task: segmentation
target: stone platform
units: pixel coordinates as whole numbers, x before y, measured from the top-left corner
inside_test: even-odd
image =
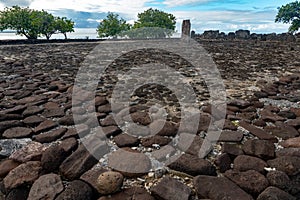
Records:
[[[220,137],[207,156],[199,158],[198,154],[208,130],[211,120],[219,116],[212,116],[212,110],[216,109],[209,99],[210,95],[204,80],[189,68],[190,63],[174,54],[154,49],[142,50],[129,52],[115,59],[99,80],[95,93],[94,106],[90,108],[75,101],[85,99],[89,92],[82,91],[80,99],[72,99],[74,83],[79,68],[94,48],[105,46],[102,42],[85,43],[4,45],[0,46],[0,175],[1,199],[155,199],[171,200],[206,199],[300,199],[300,62],[299,58],[300,44],[269,41],[213,41],[203,40],[198,43],[206,50],[216,64],[223,80],[227,94],[224,126]],[[153,62],[165,62],[188,78],[195,92],[200,113],[200,120],[196,127],[196,133],[192,133],[193,128],[187,124],[182,133],[177,133],[182,119],[179,101],[169,89],[158,84],[149,84],[137,89],[132,97],[128,111],[134,123],[147,127],[156,127],[160,130],[156,135],[138,130],[130,131],[128,124],[117,124],[112,111],[124,120],[128,118],[125,111],[111,106],[112,91],[119,80],[119,75],[141,65]],[[101,158],[97,160],[85,147],[82,139],[98,131],[98,125],[102,128],[108,148],[103,148],[104,144],[94,144],[93,148]],[[178,134],[184,138],[193,137],[192,144],[174,149],[171,144],[178,139]],[[156,161],[177,154],[177,159],[163,166],[155,166]],[[118,170],[121,165],[133,166],[140,173]],[[96,112],[95,118],[90,118],[89,112]],[[161,123],[163,115],[168,122]],[[108,175],[107,171],[120,171]],[[107,158],[111,154],[114,159]]]

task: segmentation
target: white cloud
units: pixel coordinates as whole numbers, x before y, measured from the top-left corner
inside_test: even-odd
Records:
[[[83,4],[82,0],[34,0],[30,6],[31,8],[36,9],[58,10],[63,9],[70,9],[78,11],[91,12],[114,12],[126,14],[128,16],[136,16],[137,14],[145,9],[145,3],[150,2],[150,0],[97,0],[93,0],[85,1]]]
[[[5,1],[1,1],[2,6],[3,8],[5,7],[9,7],[17,5],[24,7],[26,7],[30,5],[34,0],[3,0]]]
[[[85,21],[92,22],[97,22],[99,23],[103,20],[96,19],[92,19],[90,18]]]
[[[272,11],[262,11],[258,12],[252,11],[195,11],[191,12],[179,11],[173,13],[177,18],[177,30],[180,31],[181,24],[183,19],[191,19],[192,29],[199,33],[201,33],[205,30],[218,30],[226,32],[234,31],[240,29],[247,29],[253,32],[286,32],[289,25],[285,24],[278,24],[274,22],[276,11]]]
[[[162,3],[165,5],[170,6],[168,7],[173,7],[185,5],[196,3],[205,3],[210,1],[212,0],[166,0]]]

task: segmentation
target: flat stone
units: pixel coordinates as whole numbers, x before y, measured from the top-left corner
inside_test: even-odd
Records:
[[[253,198],[234,183],[226,178],[224,177],[216,177],[200,175],[200,176],[195,177],[193,180],[194,185],[197,194],[200,199],[230,199],[253,200]]]
[[[295,113],[291,111],[281,111],[277,114],[280,116],[287,119],[295,119],[297,117]]]
[[[293,138],[299,136],[299,132],[293,127],[285,124],[283,123],[278,124],[277,122],[276,126],[270,126],[265,128],[264,130],[271,133],[271,134],[281,138],[285,140],[291,138]]]
[[[267,160],[275,157],[275,145],[271,141],[265,140],[251,139],[253,140],[247,140],[242,147],[245,154],[254,156]]]
[[[253,121],[253,125],[261,127],[264,127],[268,124],[266,122],[261,119],[258,119]]]
[[[84,145],[80,145],[76,151],[72,153],[69,157],[65,159],[59,168],[60,172],[66,179],[73,180],[80,177],[83,173],[87,171],[95,165],[98,161],[85,147]]]
[[[223,173],[231,168],[231,165],[232,161],[230,157],[227,153],[222,153],[221,155],[217,156],[216,161],[215,159],[215,164],[219,169],[220,172]]]
[[[22,122],[18,120],[10,120],[8,121],[1,121],[0,124],[0,135],[2,135],[1,133],[10,128],[17,127],[21,127],[23,126],[23,122]]]
[[[154,136],[145,138],[142,138],[141,144],[145,147],[152,147],[152,145],[156,144],[160,146],[164,146],[170,143],[173,140],[170,138],[157,135]]]
[[[111,108],[110,104],[104,104],[106,105],[102,105],[97,108],[97,111],[100,113],[110,113],[111,112]]]
[[[250,102],[242,100],[235,99],[235,100],[230,101],[228,104],[228,105],[238,107],[238,108],[243,109],[248,107],[252,104]]]
[[[68,130],[65,128],[59,128],[59,129],[46,133],[42,133],[34,136],[33,139],[38,142],[43,143],[49,143],[54,141],[58,139],[64,135],[64,133]]]
[[[199,154],[203,141],[203,139],[198,135],[186,133],[181,133],[179,137],[178,143],[177,145],[180,150],[186,152],[184,153],[190,154],[195,156],[199,156]]]
[[[69,138],[68,138],[61,141],[61,144],[59,144],[60,148],[61,146],[62,148],[67,155],[72,154],[70,153],[76,149],[78,145],[78,141],[73,137]]]
[[[250,170],[255,170],[263,174],[265,171],[264,167],[268,167],[268,164],[264,161],[258,158],[250,156],[245,155],[241,155],[237,157],[236,157],[234,161],[234,170],[240,171],[242,172]]]
[[[108,126],[106,127],[102,127],[102,130],[103,132],[108,138],[112,136],[115,136],[121,133],[122,131],[119,127],[115,126]]]
[[[257,113],[255,112],[244,112],[236,114],[236,116],[237,118],[249,121],[252,121],[257,118]]]
[[[258,172],[254,170],[250,170],[245,172],[240,172],[231,170],[227,170],[224,175],[229,179],[235,183],[245,191],[250,194],[254,196],[256,196],[258,195],[269,186],[268,180],[263,175]]]
[[[44,173],[56,172],[61,164],[67,156],[67,155],[63,148],[59,145],[55,144],[46,149],[42,154],[41,159],[41,163],[43,170]]]
[[[109,155],[108,162],[108,166],[113,169],[120,172],[125,176],[130,177],[139,176],[143,174],[148,173],[151,167],[151,162],[149,158],[145,155],[142,153],[137,153],[126,151],[122,149],[120,149],[116,151]]]
[[[139,199],[146,200],[155,200],[155,198],[150,195],[144,188],[139,188],[141,187],[132,186],[134,187],[126,188],[122,191],[118,193],[110,195],[111,196],[104,196],[98,199],[99,200],[112,200],[110,199],[119,200],[141,200]]]
[[[296,128],[299,128],[300,126],[300,117],[295,118],[297,119],[293,119],[286,122],[286,124],[292,126]]]
[[[63,117],[58,120],[58,123],[61,125],[67,126],[71,126],[74,125],[74,120],[72,115],[67,115]]]
[[[191,193],[191,189],[184,184],[175,179],[168,176],[166,176],[156,185],[150,189],[151,193],[155,198],[163,200],[189,200]]]
[[[62,136],[62,139],[71,138],[69,137],[81,138],[87,135],[88,134],[89,134],[90,129],[88,125],[84,124],[78,124],[77,123],[76,128],[69,128],[66,133]]]
[[[234,158],[240,155],[244,155],[244,153],[242,149],[239,145],[235,144],[228,143],[224,143],[222,146],[222,150],[221,148],[222,153],[226,153],[232,158]]]
[[[276,152],[276,157],[287,156],[295,156],[300,157],[300,148],[283,148],[285,149],[280,149],[280,150]]]
[[[31,107],[27,107],[27,109],[23,111],[23,116],[27,117],[33,115],[38,114],[44,111],[44,108],[42,108],[38,106],[29,106]]]
[[[136,137],[126,134],[121,134],[114,137],[114,140],[118,147],[127,147],[138,146],[139,142],[139,139]]]
[[[208,115],[201,114],[198,127],[198,132],[205,131],[207,131],[209,127],[211,121],[211,117],[212,116]],[[188,130],[187,132],[189,132]]]
[[[55,199],[58,200],[69,200],[73,199],[80,200],[92,200],[93,198],[93,191],[91,187],[86,183],[82,181],[78,180],[77,180],[70,182],[70,183],[63,192],[58,195]]]
[[[20,165],[20,163],[10,159],[6,160],[4,160],[0,162],[0,178],[4,178],[9,172]]]
[[[15,106],[12,108],[7,109],[2,111],[2,113],[9,114],[22,114],[22,112],[28,107],[25,105],[17,105],[19,106]]]
[[[107,104],[108,102],[106,99],[106,97],[98,96],[96,96],[95,99],[95,106],[98,106]]]
[[[60,105],[58,103],[54,102],[47,102],[44,106],[44,108],[48,110],[59,109],[60,107]]]
[[[24,119],[23,121],[26,125],[31,126],[32,126],[32,127],[37,125],[44,121],[45,121],[45,119],[41,117],[34,115],[35,116],[30,116]]]
[[[176,153],[176,149],[173,146],[167,145],[165,146],[164,146],[158,149],[151,152],[151,156],[157,160],[163,162],[168,160],[171,159],[171,155],[172,156]]]
[[[33,132],[30,128],[20,127],[15,127],[13,128],[8,129],[3,133],[3,137],[8,139],[17,138],[23,138],[30,137]]]
[[[0,113],[0,121],[5,121],[14,120],[18,120],[23,119],[23,116],[20,114],[10,114]]]
[[[282,142],[280,142],[280,145],[286,148],[300,148],[300,137],[294,137],[296,138],[291,138],[286,140]]]
[[[64,190],[64,187],[60,177],[56,174],[52,174],[47,174],[40,177],[34,182],[31,188],[28,198],[28,200],[32,200],[43,199],[54,200],[56,196]]]
[[[24,184],[31,184],[36,180],[38,179],[41,169],[41,165],[39,161],[29,161],[29,162],[22,164],[10,171],[8,175],[4,178],[4,183],[5,189],[9,191],[10,190]]]
[[[47,131],[54,128],[58,125],[57,123],[51,120],[46,120],[42,122],[34,129],[34,131],[36,134],[39,133]]]
[[[155,134],[162,136],[176,136],[178,130],[176,124],[172,122],[168,121],[160,120],[156,120],[149,125],[151,135],[157,135]]]
[[[262,120],[266,121],[267,122],[285,121],[286,119],[274,113],[267,109],[263,110],[260,112]]]
[[[84,173],[80,178],[80,179],[84,181],[94,188],[95,191],[97,191],[97,181],[99,176],[103,173],[107,171],[106,169],[99,167],[93,167],[93,168]]]
[[[268,172],[267,176],[266,176],[270,184],[270,186],[273,186],[281,189],[288,192],[290,190],[292,182],[291,181],[287,174],[281,171],[272,171]]]
[[[186,173],[193,176],[202,175],[212,175],[212,176],[216,175],[216,170],[214,166],[211,163],[204,159],[188,154],[183,154],[176,160],[167,166],[170,168],[174,170]]]
[[[108,115],[108,117],[107,115],[105,119],[104,117],[104,119],[100,121],[100,125],[103,126],[108,126],[117,125],[117,124],[114,119],[113,115]]]
[[[300,157],[290,156],[281,156],[283,157],[279,157],[272,160],[267,161],[268,165],[271,167],[276,169],[277,170],[285,172],[286,174],[290,176],[295,175],[300,172]]]
[[[124,178],[122,174],[118,172],[111,171],[107,171],[99,175],[99,176],[96,182],[97,191],[101,194],[104,195],[112,194],[117,192],[120,191],[123,184],[123,180]]]
[[[244,121],[242,121],[238,124],[247,130],[252,134],[255,136],[256,136],[260,139],[265,140],[269,140],[275,143],[278,142],[277,138],[274,136],[270,134],[269,134],[263,130],[252,125]]]
[[[32,93],[32,91],[21,91],[17,93],[16,93],[13,98],[13,99],[17,99],[17,100],[30,96]]]
[[[9,158],[19,162],[24,163],[28,161],[37,161],[41,159],[42,154],[46,149],[47,147],[37,142],[32,142],[27,145],[23,147],[15,152]]]
[[[149,115],[149,113],[145,112],[138,112],[140,111],[132,113],[130,115],[131,118],[134,123],[139,123],[137,124],[143,125],[145,126],[150,124],[152,120],[151,119]],[[125,116],[124,118],[127,122],[126,118],[129,116]]]
[[[57,109],[45,110],[42,114],[43,116],[47,118],[58,117],[63,117],[65,115],[64,110],[63,108],[55,108]]]
[[[295,200],[297,199],[288,193],[275,187],[271,186],[270,186],[258,196],[257,200],[274,200],[278,199],[287,200]]]
[[[19,104],[23,104],[34,105],[38,105],[43,104],[47,102],[47,97],[41,94],[38,94],[40,95],[26,97],[21,99],[16,102]]]
[[[220,142],[240,142],[243,138],[243,132],[239,131],[222,131],[222,132],[218,140]]]

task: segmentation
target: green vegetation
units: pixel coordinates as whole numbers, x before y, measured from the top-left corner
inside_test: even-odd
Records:
[[[131,27],[123,18],[119,19],[119,16],[117,14],[109,13],[106,19],[103,20],[99,25],[97,30],[99,37],[107,37],[111,36],[115,37],[120,36],[126,36],[130,38],[160,38],[173,35],[175,29],[176,19],[174,15],[155,9],[150,8],[142,13],[138,13],[138,19]]]
[[[130,29],[130,25],[126,23],[126,22],[123,18],[119,19],[119,15],[118,14],[110,13],[107,16],[107,18],[100,22],[99,26],[98,26],[97,30],[99,37],[107,37],[111,36],[115,37],[123,31],[126,31]]]
[[[289,32],[293,33],[299,30],[300,26],[300,2],[298,1],[297,1],[281,6],[282,7],[278,8],[278,13],[276,17],[275,22],[290,23],[291,23],[291,26],[289,28]]]
[[[43,10],[41,11],[31,9],[27,8],[22,8],[18,6],[14,6],[10,8],[6,7],[3,11],[0,11],[0,31],[7,29],[15,30],[17,35],[23,35],[27,37],[25,38],[32,39],[36,39],[41,36],[45,36],[49,40],[52,35],[56,33],[60,33],[64,34],[66,39],[66,32],[74,32],[74,22],[66,18],[55,17],[51,14]]]
[[[153,9],[151,8],[141,13],[138,14],[138,19],[134,24],[133,29],[145,27],[158,27],[163,29],[168,30],[168,31],[164,33],[166,37],[167,36],[171,36],[175,29],[176,19],[174,15],[166,13],[157,9]]]

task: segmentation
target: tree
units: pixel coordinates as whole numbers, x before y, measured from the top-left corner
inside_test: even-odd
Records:
[[[300,3],[299,1],[295,1],[295,2],[290,3],[282,6],[278,8],[278,13],[276,16],[275,22],[290,23],[291,23],[291,26],[289,28],[289,32],[294,33],[294,32],[299,30],[300,26]]]
[[[14,6],[11,8],[7,8],[7,7],[2,11],[0,11],[0,30],[10,29],[18,31],[17,32],[17,34],[26,36],[29,39],[35,39],[39,36],[40,30],[39,32],[39,27],[35,26],[33,20],[34,19],[33,14],[33,10],[32,10],[28,8],[21,8],[18,6]]]
[[[74,32],[74,22],[72,20],[68,19],[65,17],[59,18],[61,17],[57,17],[56,19],[55,17],[55,22],[57,31],[61,33],[65,36],[65,39],[67,39],[67,37],[66,33],[70,32]]]
[[[138,19],[134,24],[133,29],[135,29],[145,27],[151,27],[162,28],[158,30],[160,30],[165,29],[164,34],[164,36],[171,36],[175,29],[176,19],[174,15],[155,9],[150,8],[142,13],[139,13],[138,15]],[[158,35],[160,35],[159,32]]]
[[[107,17],[101,21],[97,28],[98,36],[102,38],[103,37],[107,37],[111,36],[115,37],[123,31],[126,31],[130,29],[130,25],[126,23],[126,20],[122,19],[124,18],[119,19],[119,15],[117,14],[112,13],[108,13]]]
[[[55,19],[53,15],[48,13],[45,11],[44,10],[40,11],[33,10],[32,13],[32,24],[35,28],[36,26],[38,31],[39,29],[39,36],[40,34],[44,36],[45,36],[48,41],[54,33],[56,33],[56,24]]]
[[[31,9],[27,8],[22,8],[18,6],[14,6],[10,8],[6,7],[3,11],[0,11],[0,30],[10,29],[12,30],[16,30],[16,34],[25,36],[29,39],[36,39],[41,36],[45,36],[49,40],[52,35],[58,32],[63,33],[66,38],[66,33],[74,31],[73,26],[74,28],[74,22],[65,18],[54,17],[53,15],[43,10],[41,11]]]

